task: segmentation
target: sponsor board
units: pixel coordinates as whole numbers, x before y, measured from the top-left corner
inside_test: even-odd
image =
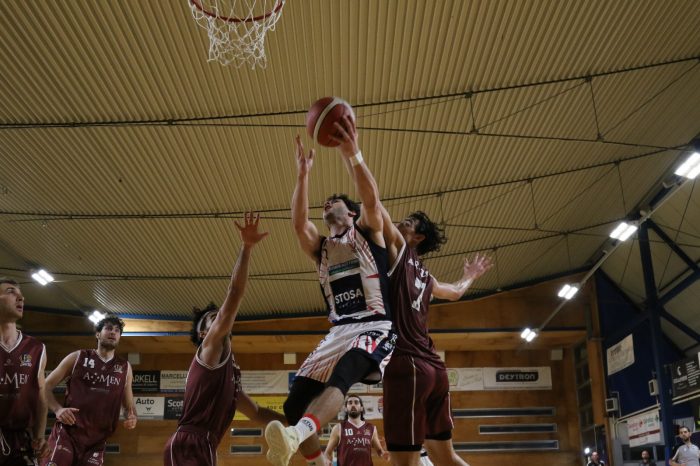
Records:
[[[161,397],[143,397],[139,396],[135,398],[135,403],[137,416],[141,419],[162,419],[164,415],[165,398]]]
[[[164,370],[160,372],[160,391],[164,393],[184,392],[185,388],[188,371]]]
[[[608,375],[612,375],[630,366],[635,363],[634,350],[633,335],[631,334],[619,342],[607,349],[606,354]]]

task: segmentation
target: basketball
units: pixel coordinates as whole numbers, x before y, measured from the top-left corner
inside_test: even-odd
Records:
[[[341,137],[334,125],[334,123],[341,120],[345,115],[349,115],[354,122],[355,116],[351,106],[345,100],[335,97],[323,97],[312,104],[306,115],[306,125],[308,134],[314,141],[323,146],[328,147],[334,147],[340,144],[333,140],[332,141],[331,136]]]

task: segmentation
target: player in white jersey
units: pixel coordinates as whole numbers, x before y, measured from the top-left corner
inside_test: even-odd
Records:
[[[361,208],[345,195],[333,195],[324,202],[324,221],[329,231],[328,237],[321,236],[316,227],[308,218],[308,177],[314,161],[314,150],[306,156],[300,137],[296,138],[297,180],[292,200],[292,222],[302,250],[314,261],[319,273],[319,279],[333,327],[299,369],[284,408],[290,427],[286,428],[276,420],[267,425],[265,434],[269,448],[267,459],[276,466],[286,466],[294,453],[299,449],[311,466],[326,465],[316,432],[337,414],[351,385],[357,382],[378,383],[395,345],[396,335],[393,330],[388,302],[388,255],[382,232],[383,225],[381,205],[376,182],[363,162],[358,145],[354,122],[348,117],[337,128],[342,137],[338,149],[353,167],[355,184],[362,202]]]

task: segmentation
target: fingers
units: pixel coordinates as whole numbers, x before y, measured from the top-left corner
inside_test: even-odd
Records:
[[[237,220],[234,220],[234,223],[236,227],[239,231],[242,231],[243,229],[243,227],[239,224]]]
[[[344,126],[339,123],[341,122],[336,121],[335,123],[334,121],[334,126],[338,131],[342,137],[341,143],[343,143],[351,141],[351,138],[348,132]],[[337,140],[339,139],[332,136],[333,140]]]
[[[353,140],[355,138],[356,134],[356,128],[354,119],[353,117],[352,119],[350,115],[346,115],[345,114],[344,119],[346,122],[347,128],[349,129],[349,133],[353,136]]]
[[[299,135],[297,135],[295,139],[296,151],[297,158],[303,157],[304,153],[304,148],[303,144]]]

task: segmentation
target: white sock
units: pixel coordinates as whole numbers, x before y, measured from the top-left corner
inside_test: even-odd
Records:
[[[294,427],[298,434],[298,439],[300,444],[308,438],[315,434],[319,429],[319,422],[316,417],[311,414],[306,413]]]

